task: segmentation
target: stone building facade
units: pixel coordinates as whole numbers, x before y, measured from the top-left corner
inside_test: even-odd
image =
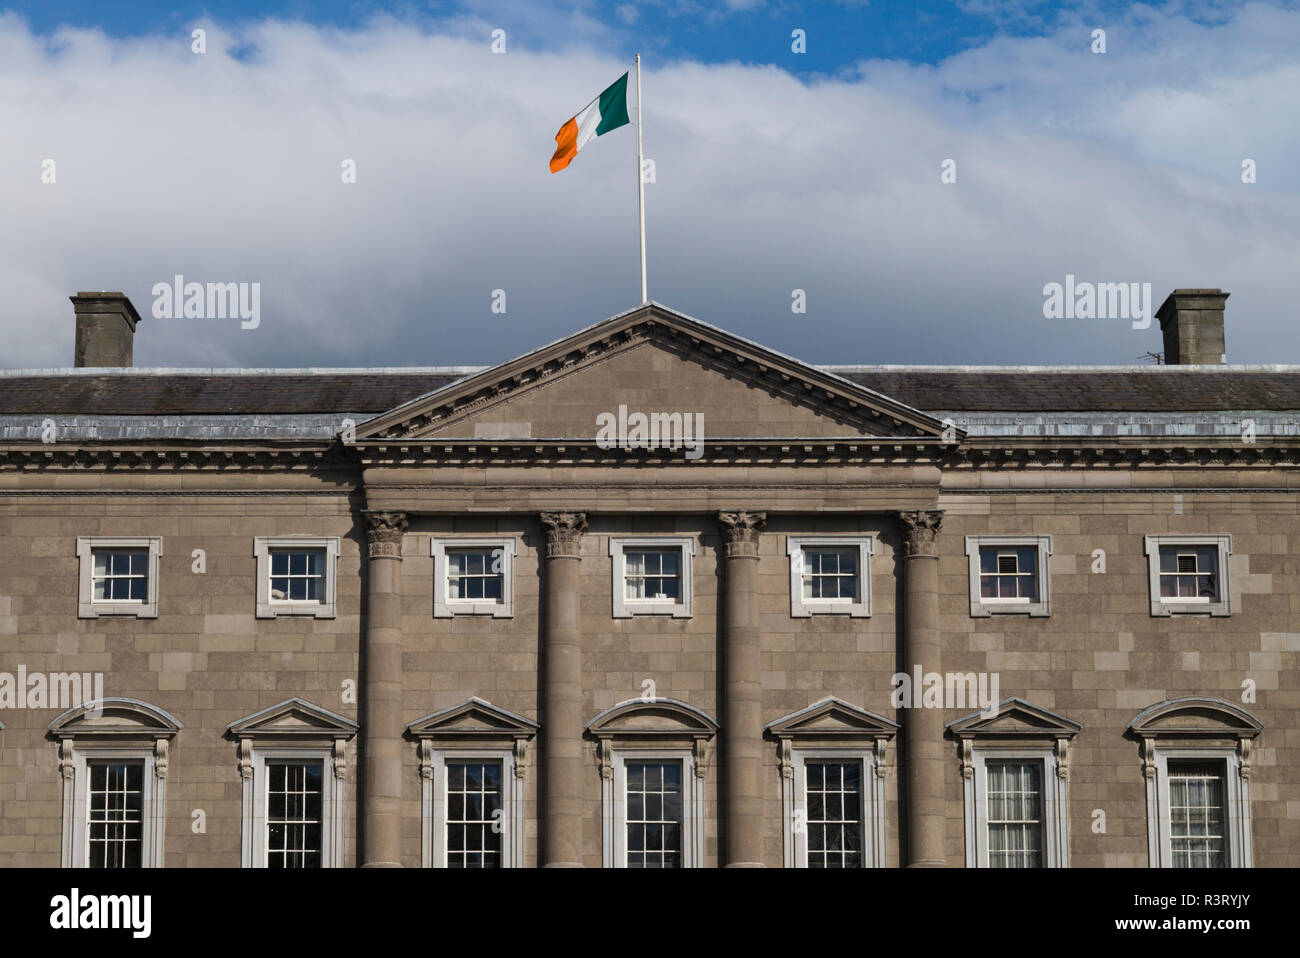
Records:
[[[156,370],[130,367],[139,316],[121,293],[77,295],[77,369],[0,372],[0,865],[539,867],[1300,866],[1300,441],[1300,367],[1222,365],[1224,292],[1177,289],[1160,310],[1169,365],[1153,367],[813,367],[652,303],[499,366],[484,369]]]

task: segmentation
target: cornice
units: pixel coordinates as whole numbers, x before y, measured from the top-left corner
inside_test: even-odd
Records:
[[[432,439],[357,442],[356,447],[363,466],[427,464],[459,466],[486,464],[641,466],[696,468],[719,464],[774,465],[814,462],[824,464],[939,464],[949,455],[942,440],[917,437],[833,440],[820,439],[706,440],[702,457],[691,461],[679,450],[631,448],[601,448],[594,440],[526,440],[512,441],[469,439],[440,440]]]
[[[1138,468],[1275,467],[1300,465],[1300,438],[1279,437],[1270,441],[1264,436],[1254,443],[1233,442],[1219,437],[1208,437],[1203,441],[1154,442],[1148,438],[1137,437],[1124,439],[1059,441],[982,439],[970,440],[950,450],[944,465],[945,472],[994,468],[1077,470],[1103,468],[1126,469]]]
[[[169,442],[152,444],[32,443],[0,445],[0,472],[38,472],[46,469],[116,472],[311,472],[325,470],[354,471],[359,467],[424,465],[456,467],[495,466],[575,466],[688,469],[721,465],[740,466],[933,466],[948,474],[985,470],[1125,470],[1147,468],[1286,468],[1300,466],[1300,437],[1262,437],[1250,444],[1213,437],[1156,442],[1144,437],[1092,440],[1064,437],[1056,440],[978,438],[954,443],[922,436],[884,437],[721,439],[706,441],[700,459],[687,459],[680,449],[602,448],[593,439],[529,439],[525,440],[431,439],[364,440],[348,446],[340,442],[231,443]]]
[[[335,441],[326,443],[242,444],[226,443],[207,445],[200,442],[140,444],[49,444],[37,443],[0,446],[0,471],[38,471],[51,468],[132,472],[141,471],[313,471],[322,467],[356,470],[356,457]]]

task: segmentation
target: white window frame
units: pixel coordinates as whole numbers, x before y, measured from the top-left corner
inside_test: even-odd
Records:
[[[1224,779],[1227,850],[1227,868],[1253,868],[1249,778],[1241,775],[1241,761],[1238,749],[1231,747],[1194,747],[1162,746],[1157,741],[1154,747],[1155,775],[1146,779],[1149,867],[1173,868],[1172,856],[1168,762],[1171,758],[1176,762],[1185,760],[1224,762]]]
[[[447,868],[447,788],[449,777],[446,766],[448,762],[477,761],[500,762],[502,769],[502,797],[501,868],[523,868],[524,836],[524,779],[517,775],[514,748],[468,747],[431,747],[428,756],[429,775],[422,779],[422,867]]]
[[[513,618],[513,562],[516,555],[517,541],[515,537],[434,537],[431,541],[431,554],[434,564],[434,618],[448,618],[458,615],[489,615],[495,618]],[[501,550],[502,597],[500,601],[480,599],[452,599],[448,597],[449,587],[447,552],[461,550]]]
[[[139,618],[158,618],[159,558],[163,553],[162,537],[77,537],[76,550],[79,561],[79,589],[78,618],[93,618],[112,615],[131,616]],[[94,552],[103,549],[148,550],[148,571],[147,598],[143,600],[97,600],[94,596],[93,580],[94,572]]]
[[[612,570],[613,618],[629,618],[639,615],[657,615],[685,618],[692,617],[693,580],[692,573],[693,558],[695,554],[695,540],[691,537],[656,536],[652,537],[611,537],[609,542]],[[625,551],[636,551],[640,549],[680,550],[681,588],[681,601],[646,599],[625,599],[626,568]]]
[[[870,617],[871,583],[870,561],[874,553],[874,536],[839,535],[823,536],[786,536],[786,547],[790,562],[791,617],[799,618],[822,614],[845,615],[855,618]],[[820,598],[804,599],[802,595],[802,580],[804,569],[804,551],[823,546],[834,551],[857,547],[858,552],[857,601],[838,598]]]
[[[987,617],[997,614],[1014,614],[1042,617],[1050,617],[1050,558],[1052,554],[1052,537],[1048,535],[973,535],[965,537],[965,551],[968,558],[970,617]],[[980,549],[999,548],[1036,548],[1038,556],[1038,600],[1020,599],[988,599],[981,595]]]
[[[1043,868],[1069,868],[1068,781],[1059,775],[1059,758],[1052,746],[1032,747],[981,747],[977,742],[972,749],[973,774],[964,780],[965,832],[966,868],[988,868],[988,789],[986,761],[991,760],[1042,761],[1043,803]]]
[[[787,867],[808,868],[807,829],[807,788],[806,765],[808,760],[816,761],[861,762],[861,796],[863,868],[885,867],[886,828],[884,779],[877,774],[876,752],[873,747],[848,747],[804,748],[794,747],[791,751],[791,778],[782,780],[783,795],[785,842],[787,853]],[[801,815],[804,828],[795,826]]]
[[[254,553],[257,561],[256,618],[274,618],[280,616],[311,616],[317,618],[335,618],[337,601],[336,583],[340,541],[339,537],[289,536],[285,537],[255,537]],[[270,594],[271,564],[271,551],[278,549],[317,549],[325,551],[325,573],[324,577],[325,599],[320,602],[271,599]]]
[[[313,747],[260,746],[254,742],[251,747],[252,775],[243,780],[242,817],[241,867],[267,868],[267,812],[269,781],[266,766],[268,760],[299,760],[318,761],[322,763],[322,829],[321,868],[342,868],[344,842],[343,781],[338,774],[335,751],[327,746]]]
[[[626,761],[680,761],[682,765],[683,815],[682,850],[682,868],[704,867],[704,806],[703,783],[696,773],[695,757],[692,748],[624,748],[614,745],[612,752],[612,776],[602,779],[603,868],[627,868]]]
[[[141,868],[163,867],[165,824],[165,794],[166,778],[157,776],[155,748],[150,746],[126,747],[78,743],[72,740],[72,777],[64,782],[63,805],[62,867],[86,868],[89,862],[89,803],[90,783],[89,766],[91,762],[121,760],[143,763],[142,788]]]
[[[1229,557],[1232,553],[1230,535],[1161,535],[1144,535],[1144,551],[1148,560],[1150,615],[1159,617],[1177,614],[1198,614],[1222,617],[1231,615],[1231,594],[1229,576]],[[1198,598],[1167,598],[1160,595],[1160,550],[1161,546],[1197,546],[1217,549],[1216,577],[1219,593],[1218,600],[1213,602]]]

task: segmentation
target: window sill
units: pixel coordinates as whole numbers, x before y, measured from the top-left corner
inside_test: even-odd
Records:
[[[435,618],[451,618],[459,616],[489,616],[495,618],[513,618],[513,609],[508,605],[500,602],[484,601],[457,601],[454,600],[439,604],[435,613]]]
[[[312,602],[273,602],[269,603],[257,603],[256,618],[267,619],[282,617],[310,617],[320,619],[332,619],[336,617],[334,604],[324,604]]]
[[[105,617],[111,617],[153,619],[158,617],[157,607],[156,603],[116,603],[95,602],[79,605],[78,617],[83,619]]]
[[[680,603],[668,601],[624,600],[621,609],[624,614],[615,616],[617,618],[640,616],[660,616],[678,618],[691,618],[691,612]]]

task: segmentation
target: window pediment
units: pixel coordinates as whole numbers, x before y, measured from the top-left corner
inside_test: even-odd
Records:
[[[1244,709],[1225,701],[1202,697],[1189,697],[1157,703],[1143,710],[1129,724],[1125,733],[1141,741],[1144,775],[1149,780],[1153,780],[1157,772],[1157,747],[1223,747],[1232,749],[1238,757],[1238,768],[1241,778],[1248,779],[1251,773],[1253,741],[1262,729],[1262,724]]]
[[[462,703],[430,714],[409,724],[406,731],[413,738],[489,738],[494,737],[527,738],[536,734],[540,727],[538,723],[473,696]]]
[[[1057,775],[1062,780],[1068,779],[1070,743],[1082,728],[1081,724],[1058,714],[1015,697],[1001,701],[991,713],[976,712],[949,723],[945,728],[959,743],[963,779],[970,781],[974,775],[976,747],[1024,746],[1054,749]]]
[[[283,736],[293,738],[352,738],[360,726],[354,721],[298,698],[293,698],[253,714],[231,724],[227,730],[227,734],[238,738]]]
[[[700,710],[686,703],[667,698],[627,700],[599,714],[587,726],[588,732],[600,738],[622,735],[658,737],[684,736],[689,737],[712,737],[719,730],[717,722]]]
[[[1013,696],[1000,702],[992,714],[977,712],[949,723],[946,728],[955,738],[998,737],[1014,737],[1073,738],[1082,728],[1082,724]]]
[[[799,746],[843,746],[848,745],[871,746],[874,750],[874,767],[877,778],[885,775],[885,751],[887,742],[895,735],[900,727],[898,723],[832,696],[774,721],[766,727],[767,734],[779,742],[779,765],[783,779],[791,779],[794,772],[794,747]]]
[[[777,720],[767,726],[768,734],[780,738],[806,736],[817,737],[887,738],[894,736],[900,727],[898,723],[834,697],[829,697]]]
[[[613,775],[613,752],[616,745],[647,744],[674,746],[689,746],[693,749],[695,775],[700,778],[705,777],[710,743],[720,727],[714,719],[702,711],[686,703],[668,698],[638,699],[621,702],[596,716],[587,726],[587,732],[599,741],[601,775],[604,780],[611,780]]]
[[[1262,729],[1261,723],[1245,710],[1228,702],[1208,698],[1191,697],[1161,702],[1142,711],[1129,723],[1128,730],[1142,737],[1155,736],[1180,736],[1184,737],[1225,736],[1236,738],[1254,738]]]
[[[137,738],[170,738],[183,728],[182,723],[163,709],[139,700],[124,698],[108,698],[89,702],[65,711],[48,725],[50,734],[61,739],[74,737]]]

